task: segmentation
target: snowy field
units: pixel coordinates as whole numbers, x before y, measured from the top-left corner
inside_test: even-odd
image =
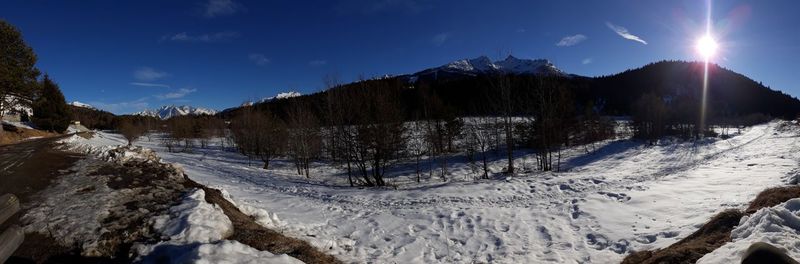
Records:
[[[647,146],[635,141],[620,139],[598,145],[596,151],[585,153],[583,147],[568,150],[565,163],[566,172],[546,173],[528,169],[513,177],[496,177],[490,180],[472,180],[475,172],[462,157],[453,157],[447,183],[437,176],[423,177],[423,183],[415,184],[413,165],[399,166],[387,180],[398,189],[380,189],[340,187],[346,180],[343,169],[315,163],[310,181],[295,174],[293,165],[285,160],[274,161],[269,171],[261,170],[261,163],[216,146],[187,153],[168,153],[155,137],[150,142],[145,137],[138,144],[156,151],[165,161],[180,164],[192,179],[208,186],[225,190],[244,211],[258,217],[261,224],[307,241],[347,262],[392,263],[464,263],[483,262],[506,263],[612,263],[620,261],[629,251],[664,247],[690,234],[717,212],[730,208],[742,208],[763,189],[784,184],[797,173],[800,156],[797,127],[788,123],[774,122],[742,130],[741,134],[726,140],[708,140],[697,142],[668,142],[655,146]],[[530,169],[535,163],[532,154],[518,152],[517,163]],[[124,142],[118,135],[100,133],[91,141]],[[503,159],[492,159],[491,170],[499,173],[505,165]]]

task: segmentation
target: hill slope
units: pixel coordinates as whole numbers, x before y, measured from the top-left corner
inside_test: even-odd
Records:
[[[493,106],[497,104],[499,92],[498,76],[507,76],[516,112],[521,113],[531,102],[528,98],[537,88],[537,78],[546,79],[549,85],[556,85],[564,89],[569,89],[575,103],[575,110],[581,110],[590,103],[603,115],[630,115],[633,103],[645,94],[654,94],[676,108],[699,109],[702,96],[703,62],[666,61],[658,62],[609,76],[587,77],[565,74],[550,64],[539,65],[560,74],[531,74],[497,71],[502,68],[498,62],[492,63],[486,57],[449,64],[410,75],[363,81],[342,85],[337,89],[361,89],[365,87],[392,87],[401,91],[407,118],[413,118],[418,113],[423,96],[435,95],[457,115],[464,116],[480,114],[498,114],[498,108]],[[765,86],[743,75],[713,64],[709,66],[708,115],[732,117],[758,113],[775,117],[792,118],[800,112],[800,101],[793,97]],[[257,105],[280,114],[285,112],[287,106],[293,102],[302,102],[315,106],[321,115],[327,99],[324,92],[284,100],[265,102]],[[222,116],[229,116],[239,108],[225,110]],[[415,76],[431,76],[432,73],[439,78],[411,78]]]

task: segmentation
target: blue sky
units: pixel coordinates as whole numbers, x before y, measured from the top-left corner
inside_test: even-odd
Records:
[[[326,75],[335,76],[343,82],[386,74],[401,74],[441,65],[453,60],[484,55],[497,59],[510,53],[519,58],[548,58],[564,71],[589,76],[612,74],[659,60],[699,60],[693,45],[705,30],[706,1],[439,1],[409,0],[254,1],[234,0],[160,1],[34,1],[11,0],[1,4],[0,17],[21,29],[26,40],[39,55],[38,67],[52,76],[60,85],[68,100],[85,102],[116,113],[125,113],[172,104],[185,104],[221,109],[238,105],[249,99],[267,97],[288,90],[310,93],[324,89],[323,79]],[[799,17],[800,1],[712,1],[712,31],[720,43],[720,50],[713,61],[792,95],[800,95],[800,87],[796,86],[800,50]]]

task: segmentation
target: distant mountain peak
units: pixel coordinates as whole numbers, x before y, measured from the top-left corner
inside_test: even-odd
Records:
[[[409,76],[411,80],[416,80],[420,78],[446,78],[452,76],[475,76],[502,73],[506,74],[527,75],[550,75],[565,76],[567,75],[546,59],[522,59],[509,55],[504,60],[492,61],[488,56],[481,56],[470,59],[462,59],[451,62],[439,67],[431,68],[418,72]]]
[[[289,98],[301,96],[302,94],[298,92],[294,91],[290,91],[288,92],[282,92],[272,97],[265,98],[265,100],[276,100]]]
[[[178,116],[193,115],[213,115],[218,112],[212,109],[201,108],[185,105],[178,106],[174,105],[166,105],[161,107],[157,109],[147,109],[140,112],[135,113],[132,115],[149,116],[156,117],[162,119],[168,119],[172,117]]]
[[[95,110],[97,110],[97,108],[96,108],[91,105],[77,101],[72,101],[74,102],[68,103],[73,106],[85,108]]]
[[[290,91],[288,92],[281,92],[275,95],[276,96],[266,97],[264,98],[255,102],[251,101],[247,101],[241,104],[240,107],[252,106],[252,105],[271,101],[276,100],[286,99],[289,98],[302,96],[302,94],[298,92],[294,91]]]

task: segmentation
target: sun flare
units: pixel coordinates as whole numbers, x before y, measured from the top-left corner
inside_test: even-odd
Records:
[[[718,48],[718,45],[715,39],[709,35],[706,35],[698,39],[696,46],[697,51],[704,59],[708,60],[715,55]]]

